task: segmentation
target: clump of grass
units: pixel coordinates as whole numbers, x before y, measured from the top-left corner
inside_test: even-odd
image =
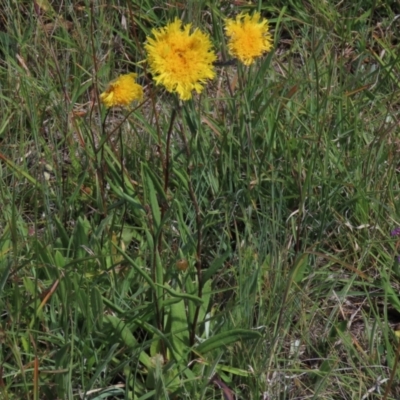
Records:
[[[275,49],[248,68],[226,62],[228,55],[221,19],[252,10],[247,5],[231,10],[225,2],[194,2],[156,7],[152,2],[33,3],[10,1],[1,6],[0,116],[0,201],[0,300],[3,312],[1,323],[0,394],[3,399],[152,398],[246,398],[398,398],[398,320],[400,312],[396,237],[390,237],[390,231],[398,226],[397,136],[399,67],[395,5],[304,3],[287,7],[278,0],[257,7],[270,21]],[[201,95],[180,106],[172,95],[152,83],[142,44],[153,28],[164,26],[178,16],[209,33],[221,56],[216,79],[206,85]],[[104,110],[98,99],[111,79],[128,72],[136,72],[145,90],[143,103],[129,110]]]

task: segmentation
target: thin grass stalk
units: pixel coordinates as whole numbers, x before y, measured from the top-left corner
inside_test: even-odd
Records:
[[[197,236],[196,255],[196,261],[195,265],[198,283],[198,292],[197,294],[199,298],[202,298],[202,291],[203,287],[202,282],[201,258],[202,248],[201,212],[193,187],[191,179],[191,173],[188,161],[187,169],[187,173],[189,178],[188,182],[189,194],[191,201],[195,209],[196,221]],[[190,333],[189,342],[192,347],[195,343],[195,337],[197,324],[201,306],[197,304],[195,311],[194,317]],[[180,130],[182,139],[184,143],[187,158],[189,161],[191,155],[189,145],[182,125],[180,125]],[[192,357],[196,356],[193,352]]]
[[[394,364],[390,374],[389,380],[386,386],[384,394],[382,400],[387,400],[389,393],[395,377],[400,356],[400,339],[398,339],[398,344],[396,350],[396,355]]]
[[[98,85],[97,80],[98,73],[98,69],[95,46],[94,41],[94,33],[95,29],[94,24],[94,4],[93,1],[90,5],[90,42],[92,50],[93,65],[94,71],[93,75],[94,85],[96,89],[95,91],[96,101],[98,108],[99,115],[101,115],[101,111],[98,91],[97,89]],[[105,210],[106,206],[105,194],[104,175],[98,162],[96,155],[97,154],[95,137],[90,124],[90,131],[92,138],[92,142],[93,150],[95,158],[96,172],[97,178],[99,182],[101,193],[102,204],[102,208],[101,212],[105,215],[106,214]],[[92,121],[93,110],[96,103],[92,101],[89,114],[89,121]],[[102,152],[100,160],[102,163],[104,154],[102,150]],[[103,130],[102,134],[104,134],[104,125],[101,126]]]
[[[37,329],[35,332],[35,337],[32,336],[32,334],[29,335],[32,346],[34,350],[33,372],[33,396],[34,400],[39,400],[39,361],[37,355],[37,349],[36,345],[37,341]]]
[[[174,108],[171,116],[169,128],[167,133],[166,148],[165,158],[163,158],[163,162],[164,186],[164,191],[167,199],[169,180],[170,156],[170,145],[172,134],[173,127],[176,115],[177,114],[175,108]],[[162,254],[163,230],[162,228],[158,234],[157,250],[156,248],[154,248],[153,261],[153,276],[154,282],[157,282],[156,266],[157,258],[156,260],[158,250],[158,254]],[[163,327],[164,313],[161,308],[161,311],[158,303],[159,299],[157,298],[155,299],[156,309],[157,328],[163,333]],[[165,214],[167,210],[167,204],[163,201],[160,206],[161,216],[161,222],[164,218]],[[165,345],[163,341],[161,341],[161,349],[164,360],[166,359],[166,350]],[[164,282],[160,282],[160,284],[164,285]]]
[[[167,195],[169,180],[170,157],[170,147],[172,132],[174,121],[177,113],[175,107],[172,111],[172,112],[169,129],[167,134],[166,149],[165,161],[164,180],[164,190],[166,197]],[[162,218],[164,215],[164,211],[165,213],[164,207],[162,207]]]

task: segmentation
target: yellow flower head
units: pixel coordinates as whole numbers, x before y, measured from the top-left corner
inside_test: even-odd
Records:
[[[254,62],[255,58],[260,57],[263,53],[271,50],[272,46],[272,38],[269,32],[268,25],[268,21],[264,19],[260,21],[260,13],[256,12],[253,16],[241,13],[236,18],[236,20],[228,19],[225,22],[225,32],[229,39],[228,42],[228,48],[229,52],[232,56],[237,58],[244,64],[248,66]]]
[[[187,100],[191,98],[193,90],[200,93],[206,80],[214,78],[215,74],[213,63],[217,58],[213,50],[209,36],[197,29],[190,34],[191,24],[187,24],[182,27],[183,22],[176,17],[175,21],[162,28],[152,30],[153,38],[148,37],[145,46],[150,70],[153,75],[156,84],[162,84],[170,92],[176,92],[182,100]]]
[[[141,100],[143,96],[143,91],[142,87],[135,81],[137,74],[133,73],[122,75],[110,82],[105,92],[104,92],[99,96],[104,105],[108,108],[116,106],[129,106],[133,101],[137,100]]]

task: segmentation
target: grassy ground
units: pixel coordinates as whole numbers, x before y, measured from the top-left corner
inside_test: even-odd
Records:
[[[28,1],[4,0],[0,7],[0,222],[0,399],[41,399],[258,399],[400,399],[400,376],[397,369],[400,347],[396,334],[400,320],[400,268],[396,260],[400,241],[389,232],[400,225],[398,159],[400,150],[399,127],[400,90],[399,7],[395,1],[272,1],[255,3],[222,1]],[[270,20],[275,50],[249,68],[238,65],[218,67],[217,77],[202,94],[178,108],[173,96],[153,85],[147,73],[143,43],[153,27],[163,26],[177,16],[208,32],[223,61],[228,57],[221,18],[258,9]],[[104,110],[97,98],[112,78],[130,71],[138,73],[145,88],[145,103],[133,110]]]

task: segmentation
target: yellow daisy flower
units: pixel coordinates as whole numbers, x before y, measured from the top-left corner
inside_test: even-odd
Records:
[[[183,25],[182,21],[176,18],[175,21],[162,28],[152,30],[153,38],[148,37],[145,46],[150,70],[157,85],[161,84],[170,92],[176,92],[182,100],[187,100],[191,98],[193,89],[199,94],[203,89],[203,85],[207,79],[213,79],[215,75],[213,63],[217,58],[212,48],[212,44],[208,34],[204,33],[197,29],[190,33],[191,28],[191,24]]]
[[[135,81],[137,74],[133,73],[121,75],[111,82],[109,84],[105,92],[100,95],[100,99],[104,105],[108,108],[116,106],[121,106],[125,107],[130,105],[133,101],[137,100],[141,100],[143,96],[143,91],[142,87]]]
[[[268,25],[268,21],[264,19],[260,21],[260,13],[256,12],[253,16],[241,13],[236,18],[236,20],[228,19],[225,22],[225,32],[229,39],[228,42],[228,49],[230,54],[234,57],[238,58],[243,64],[248,66],[253,63],[256,58],[261,56],[265,52],[269,52],[272,48],[272,38],[269,32]]]

